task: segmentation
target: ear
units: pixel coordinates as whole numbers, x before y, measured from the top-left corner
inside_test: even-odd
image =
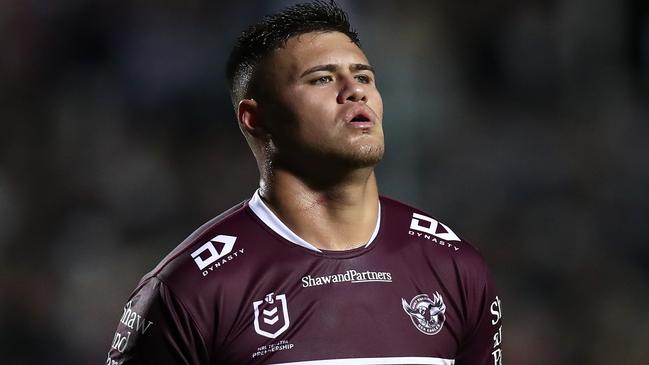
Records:
[[[259,136],[267,133],[261,121],[259,109],[257,101],[253,99],[244,99],[239,102],[237,111],[238,121],[241,129],[246,131],[253,136]]]

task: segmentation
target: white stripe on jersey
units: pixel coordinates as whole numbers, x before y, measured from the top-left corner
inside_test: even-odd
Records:
[[[454,359],[448,359],[429,357],[380,357],[378,358],[353,358],[341,359],[319,360],[297,362],[268,364],[271,365],[389,365],[398,364],[421,365],[453,365],[455,361]]]

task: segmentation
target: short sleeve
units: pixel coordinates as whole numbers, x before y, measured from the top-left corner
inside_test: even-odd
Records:
[[[106,365],[146,365],[150,364],[167,365],[196,365],[208,363],[208,352],[200,332],[189,314],[182,305],[159,279],[153,277],[145,280],[131,296],[125,305],[109,350]]]
[[[481,257],[478,264],[474,265],[472,278],[468,279],[469,305],[469,313],[467,317],[473,319],[473,324],[470,331],[463,340],[460,350],[456,357],[455,365],[502,365],[502,317],[501,300],[496,291],[491,275]]]

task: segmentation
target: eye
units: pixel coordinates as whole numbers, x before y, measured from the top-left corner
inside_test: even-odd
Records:
[[[323,76],[318,78],[311,81],[312,84],[317,85],[323,85],[333,81],[333,77],[328,75],[327,76]]]
[[[363,83],[367,84],[371,83],[372,79],[369,75],[365,74],[359,74],[354,77],[361,83]]]

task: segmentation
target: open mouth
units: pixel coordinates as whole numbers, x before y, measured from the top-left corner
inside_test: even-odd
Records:
[[[350,122],[352,123],[357,122],[370,122],[370,120],[367,116],[359,114],[360,115],[355,116]]]
[[[357,128],[365,130],[369,130],[375,126],[376,122],[375,118],[372,112],[365,107],[360,105],[358,105],[348,109],[343,118],[343,119],[348,127]]]

